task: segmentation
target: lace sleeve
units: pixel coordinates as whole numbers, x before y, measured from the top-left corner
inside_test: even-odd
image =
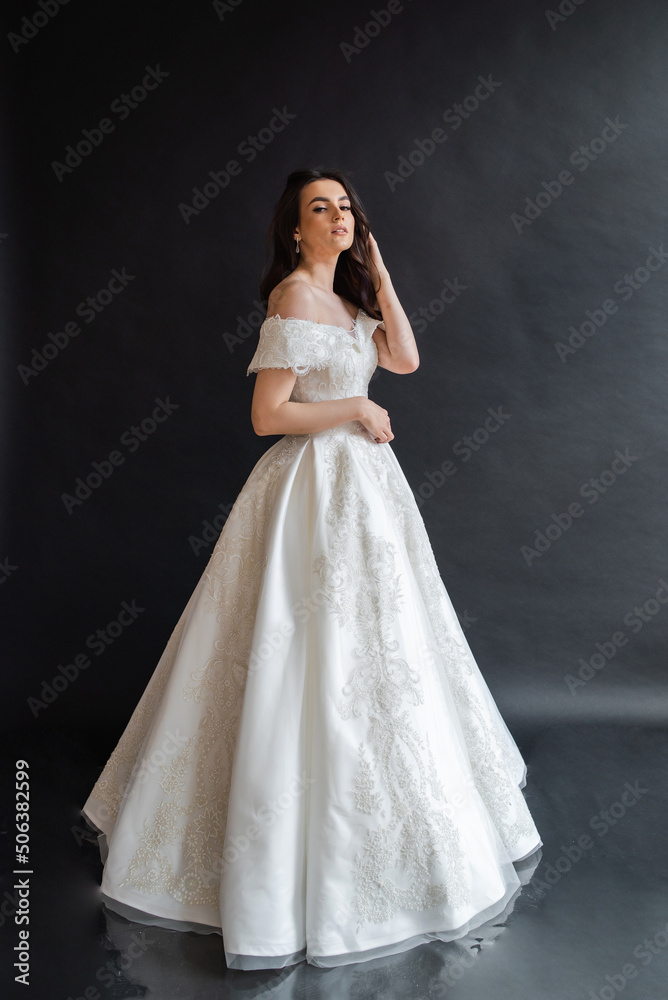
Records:
[[[292,318],[283,318],[276,315],[266,318],[260,329],[258,346],[247,370],[247,374],[268,368],[290,368],[298,375],[302,375],[313,369],[326,368],[331,362],[334,339],[331,330],[307,320]]]
[[[361,310],[358,322],[358,325],[361,325],[368,337],[371,337],[377,326],[385,333],[385,328],[384,321],[376,319],[368,315],[365,311]]]

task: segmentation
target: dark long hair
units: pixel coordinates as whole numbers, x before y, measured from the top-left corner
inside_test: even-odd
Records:
[[[294,270],[299,258],[295,251],[294,229],[299,223],[300,196],[302,188],[311,181],[319,179],[331,179],[341,183],[350,200],[351,210],[355,220],[354,241],[350,248],[340,252],[334,276],[333,291],[362,309],[370,316],[377,319],[382,319],[374,290],[374,281],[378,283],[378,272],[371,259],[368,239],[370,226],[361,201],[349,179],[340,170],[314,169],[294,170],[288,177],[284,191],[275,206],[267,237],[267,253],[260,283],[260,289],[263,306],[267,308],[269,295],[276,285]],[[269,265],[269,256],[273,250],[273,257]]]

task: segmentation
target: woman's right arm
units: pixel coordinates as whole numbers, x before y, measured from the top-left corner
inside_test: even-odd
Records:
[[[393,439],[388,412],[364,396],[306,403],[289,400],[297,376],[292,369],[268,368],[257,371],[251,410],[251,421],[256,435],[308,434],[333,428],[350,421],[359,420],[377,442],[382,443]],[[268,314],[308,319],[317,315],[318,304],[312,289],[302,280],[284,282],[270,293],[268,301]]]
[[[289,400],[296,377],[292,369],[267,368],[257,372],[251,409],[251,419],[254,431],[259,435],[307,434],[333,428],[350,421],[359,420],[366,428],[374,440],[383,443],[393,439],[388,412],[365,396],[359,396],[308,403]]]

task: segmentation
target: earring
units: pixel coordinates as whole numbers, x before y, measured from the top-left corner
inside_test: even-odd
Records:
[[[298,255],[300,253],[299,244],[299,238],[295,236],[295,251]]]

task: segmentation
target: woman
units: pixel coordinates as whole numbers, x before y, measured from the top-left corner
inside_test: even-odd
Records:
[[[227,965],[239,969],[280,968],[301,960],[329,967],[391,954],[430,940],[452,940],[503,911],[521,886],[514,864],[532,854],[542,843],[522,796],[526,767],[473,658],[443,584],[415,500],[389,443],[393,438],[388,412],[367,398],[368,383],[377,365],[400,374],[413,372],[419,362],[415,340],[357,196],[348,180],[339,172],[306,170],[290,174],[269,231],[274,260],[260,287],[269,308],[248,373],[257,372],[251,416],[256,434],[284,435],[259,459],[237,499],[204,572],[118,745],[84,806],[84,814],[100,831],[105,864],[101,890],[109,906],[145,922],[222,933]]]

